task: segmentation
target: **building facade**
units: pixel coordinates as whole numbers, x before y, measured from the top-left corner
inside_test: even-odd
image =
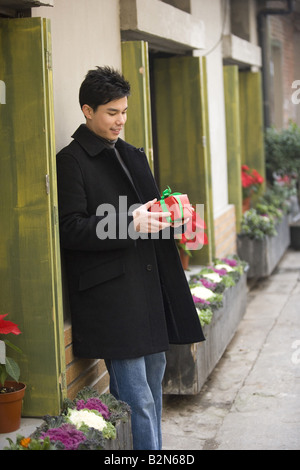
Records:
[[[24,328],[24,339],[19,342],[28,349],[22,370],[30,385],[25,404],[25,413],[33,416],[56,412],[63,396],[73,397],[85,384],[93,384],[100,390],[107,390],[108,378],[103,361],[77,361],[72,352],[72,334],[68,313],[59,247],[55,169],[55,153],[69,143],[74,130],[84,121],[78,99],[79,87],[87,71],[98,65],[109,65],[122,71],[132,84],[132,95],[129,99],[128,119],[123,137],[138,147],[144,147],[161,191],[168,185],[175,191],[188,193],[193,204],[203,204],[209,244],[193,254],[193,264],[208,264],[213,258],[234,254],[242,211],[241,165],[245,163],[264,174],[264,122],[266,109],[272,125],[285,126],[290,118],[299,121],[299,107],[291,101],[292,84],[299,73],[299,7],[283,15],[265,14],[271,3],[290,3],[249,0],[51,0],[0,0],[0,39],[4,46],[0,55],[0,93],[1,151],[0,162],[1,220],[5,220],[1,234],[0,265],[3,304],[0,311],[10,311]],[[265,102],[266,94],[270,97],[267,108]]]

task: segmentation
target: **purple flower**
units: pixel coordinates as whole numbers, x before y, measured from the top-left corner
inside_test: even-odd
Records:
[[[227,273],[226,269],[214,269],[216,268],[212,269],[221,276],[226,275]]]
[[[92,397],[85,401],[82,399],[77,401],[76,405],[76,409],[79,410],[86,409],[84,408],[91,410],[95,410],[99,412],[105,420],[109,420],[110,414],[108,407],[98,398],[96,397]]]
[[[200,303],[210,305],[210,302],[206,300],[199,298],[193,295],[193,297],[192,295],[194,303]]]
[[[203,286],[211,290],[214,290],[216,287],[216,283],[214,283],[207,279],[202,278],[201,280],[200,280]]]
[[[49,437],[50,441],[59,441],[65,446],[65,450],[76,450],[80,443],[86,440],[84,433],[76,429],[76,427],[69,424],[64,424],[60,427],[56,428],[51,428],[42,434],[41,437],[43,440],[45,437]]]
[[[233,259],[223,258],[222,261],[232,267],[238,266],[237,265],[237,261]]]

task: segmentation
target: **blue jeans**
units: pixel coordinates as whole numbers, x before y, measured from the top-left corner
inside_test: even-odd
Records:
[[[162,381],[165,369],[166,361],[164,352],[133,359],[119,360],[105,360],[106,365],[110,376],[110,391],[115,398],[125,402],[130,406],[132,411],[131,422],[132,426],[133,446],[134,450],[161,450],[162,444],[161,426],[162,404]]]

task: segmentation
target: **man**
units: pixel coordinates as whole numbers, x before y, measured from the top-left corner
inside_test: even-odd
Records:
[[[110,375],[110,391],[117,398],[128,403],[132,410],[132,429],[134,449],[161,449],[162,380],[165,368],[165,353],[170,343],[187,344],[204,340],[201,328],[173,237],[162,235],[174,233],[163,213],[148,211],[160,196],[145,155],[142,149],[138,149],[118,138],[126,121],[130,85],[120,73],[108,67],[97,68],[88,72],[80,88],[79,100],[86,122],[77,129],[70,144],[58,153],[57,163],[61,245],[64,250],[72,323],[74,355],[78,357],[104,359]]]

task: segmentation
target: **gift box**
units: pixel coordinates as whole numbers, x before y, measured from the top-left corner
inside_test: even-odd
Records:
[[[150,207],[150,212],[170,212],[172,216],[167,217],[167,221],[171,223],[181,221],[193,215],[193,209],[188,197],[186,194],[177,193],[173,193],[169,187],[163,192],[161,199]]]

